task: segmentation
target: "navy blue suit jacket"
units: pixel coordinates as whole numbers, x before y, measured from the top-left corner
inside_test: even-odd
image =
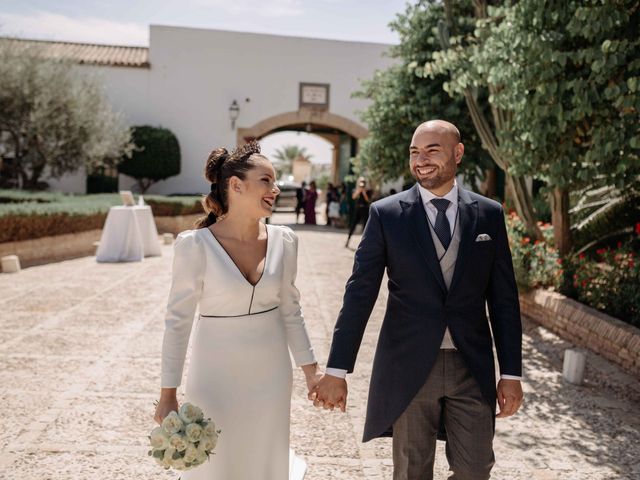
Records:
[[[501,374],[521,376],[521,341],[522,331],[518,295],[508,241],[503,210],[499,203],[459,187],[458,220],[460,224],[461,241],[451,286],[447,291],[429,229],[426,213],[416,184],[413,188],[373,203],[354,261],[353,272],[347,283],[343,304],[336,323],[327,366],[352,372],[367,323],[377,297],[385,269],[388,276],[388,298],[385,315],[379,336],[372,372],[363,441],[392,434],[392,425],[406,408],[425,381],[435,362],[447,325],[455,344],[478,383],[484,397],[494,411],[496,407],[496,385],[492,344],[492,333],[498,358]],[[479,234],[488,234],[492,240],[476,242]],[[490,325],[486,315],[486,305],[489,311]]]

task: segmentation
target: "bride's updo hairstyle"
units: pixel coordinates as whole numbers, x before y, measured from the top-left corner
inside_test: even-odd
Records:
[[[255,166],[250,157],[260,154],[260,144],[256,141],[251,141],[230,153],[224,148],[219,148],[212,151],[206,162],[204,173],[205,178],[211,183],[211,192],[200,200],[207,215],[197,220],[195,228],[204,228],[216,223],[217,218],[227,213],[228,209],[228,181],[233,175],[244,180],[248,171]]]

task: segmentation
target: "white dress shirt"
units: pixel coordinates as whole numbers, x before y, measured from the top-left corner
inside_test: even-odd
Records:
[[[435,226],[436,219],[438,211],[434,204],[430,201],[433,199],[445,199],[451,202],[445,213],[448,219],[452,237],[454,231],[457,218],[458,206],[458,188],[457,181],[455,180],[452,188],[448,193],[441,197],[436,195],[427,189],[418,184],[420,194],[428,219],[432,226]],[[345,378],[348,370],[333,368],[326,368],[325,373],[341,378]],[[455,348],[447,326],[447,328],[440,348]],[[501,375],[501,379],[521,380],[521,376]]]

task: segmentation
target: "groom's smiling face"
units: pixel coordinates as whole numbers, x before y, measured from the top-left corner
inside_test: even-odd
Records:
[[[459,134],[455,126],[447,122],[439,121],[428,121],[419,126],[414,133],[410,148],[410,169],[412,174],[423,187],[442,195],[446,194],[451,187],[464,151],[464,146],[459,140]]]

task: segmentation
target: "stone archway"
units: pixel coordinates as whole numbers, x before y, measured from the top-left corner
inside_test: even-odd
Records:
[[[367,136],[368,130],[364,127],[353,121],[339,115],[328,112],[322,112],[310,110],[299,110],[275,115],[257,123],[250,128],[237,128],[237,146],[253,139],[259,139],[270,133],[287,128],[293,130],[302,130],[306,129],[308,125],[326,127],[341,131],[359,140]]]
[[[302,109],[297,111],[282,113],[263,120],[248,128],[238,128],[236,141],[237,147],[254,139],[258,140],[270,134],[280,131],[304,131],[318,135],[332,143],[334,147],[334,155],[332,167],[332,181],[337,184],[349,169],[349,159],[357,153],[358,142],[368,135],[368,130],[359,124],[345,117],[325,111],[320,111],[308,109]]]

